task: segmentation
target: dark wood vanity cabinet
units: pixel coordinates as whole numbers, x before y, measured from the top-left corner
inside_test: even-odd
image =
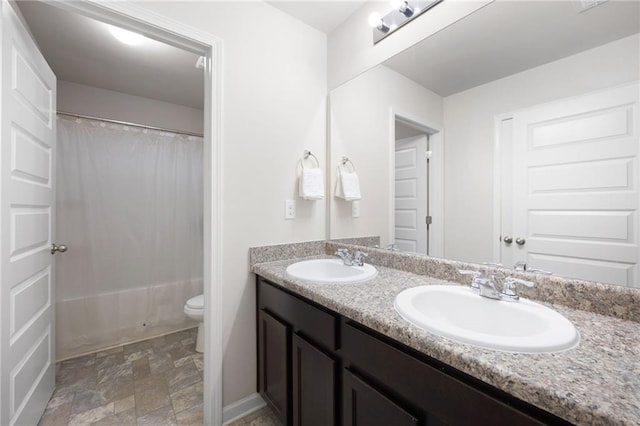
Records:
[[[258,277],[258,390],[285,425],[403,426],[418,425],[430,426],[449,425],[518,425],[569,424],[562,419],[518,399],[383,335]]]
[[[258,283],[258,388],[260,393],[281,420],[284,425],[305,426],[321,426],[337,424],[337,379],[339,375],[339,363],[335,354],[339,321],[338,315],[306,302],[295,296],[274,286],[259,278]]]

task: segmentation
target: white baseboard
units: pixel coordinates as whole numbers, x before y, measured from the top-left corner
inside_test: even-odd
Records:
[[[224,407],[223,408],[223,426],[227,425],[264,407],[266,403],[258,393],[254,393],[244,398]]]

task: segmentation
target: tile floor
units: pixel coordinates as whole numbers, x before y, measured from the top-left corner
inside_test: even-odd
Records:
[[[230,424],[229,426],[282,426],[281,422],[277,418],[271,409],[267,406],[263,408]]]
[[[154,425],[203,425],[203,355],[195,352],[196,328],[184,331],[64,361],[56,365],[56,389],[39,424],[40,426],[93,425]]]

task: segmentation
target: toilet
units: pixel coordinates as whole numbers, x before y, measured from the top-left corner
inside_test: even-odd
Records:
[[[201,354],[204,350],[204,334],[204,326],[203,322],[204,318],[204,295],[203,294],[190,298],[186,303],[184,307],[184,313],[190,318],[198,322],[198,329],[197,333],[196,346],[195,350]]]

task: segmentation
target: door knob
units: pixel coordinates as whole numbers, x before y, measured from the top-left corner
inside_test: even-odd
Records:
[[[67,251],[68,248],[65,244],[57,245],[54,243],[52,245],[51,243],[51,248],[50,250],[52,255],[56,253],[57,252],[63,253]]]
[[[526,240],[524,238],[518,237],[515,241],[517,245],[522,246],[526,243]]]
[[[505,236],[503,239],[504,243],[508,245],[512,243],[513,242],[513,238],[510,236]]]

